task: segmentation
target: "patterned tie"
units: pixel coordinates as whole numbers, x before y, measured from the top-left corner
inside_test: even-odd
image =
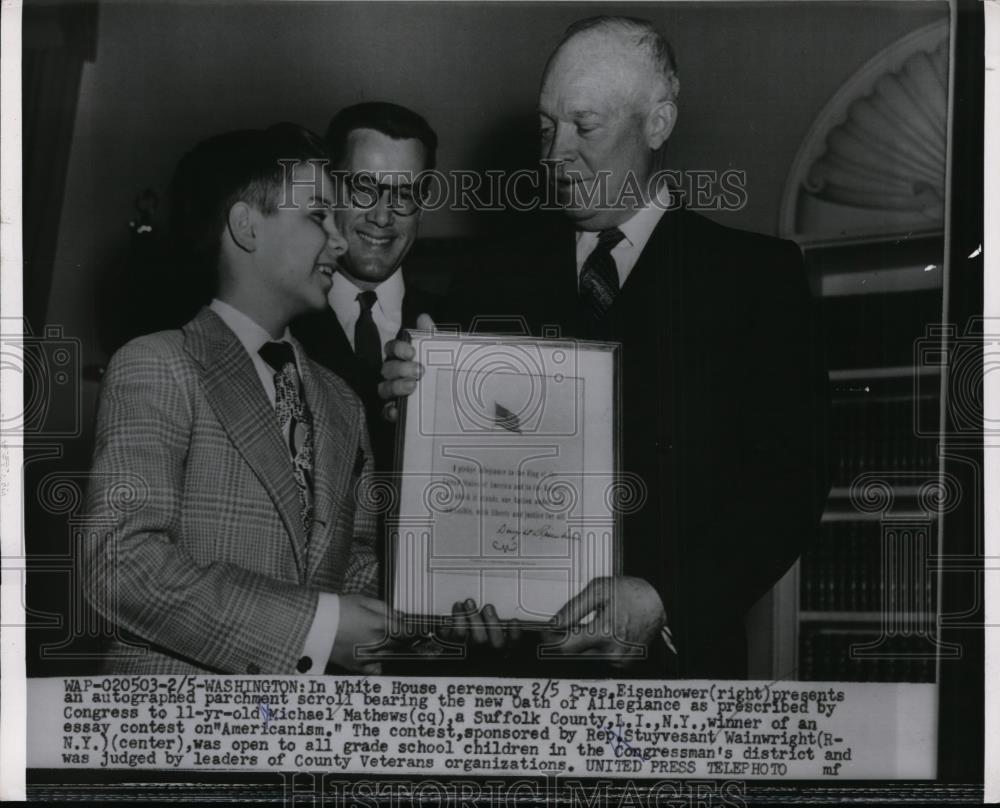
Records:
[[[274,371],[275,403],[279,426],[287,441],[292,461],[294,477],[299,490],[302,522],[307,538],[311,530],[313,518],[312,487],[313,453],[313,433],[310,413],[302,395],[300,379],[296,367],[293,347],[288,342],[268,342],[260,348],[259,353]]]
[[[365,367],[377,373],[381,371],[382,359],[382,348],[380,335],[372,315],[372,308],[377,301],[377,295],[375,291],[369,290],[358,294],[356,298],[360,306],[360,315],[355,326],[354,345],[356,354]]]
[[[619,290],[619,281],[617,267],[611,251],[625,236],[617,227],[599,232],[597,245],[584,262],[579,280],[581,309],[591,337],[606,337],[606,316]]]

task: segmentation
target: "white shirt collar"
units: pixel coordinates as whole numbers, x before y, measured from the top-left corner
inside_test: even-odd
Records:
[[[639,252],[644,248],[663,214],[669,205],[670,199],[669,192],[664,189],[659,196],[637,212],[619,228],[631,245]],[[666,194],[666,200],[661,198]]]
[[[623,285],[664,213],[669,207],[672,200],[669,190],[664,186],[660,186],[656,197],[624,223],[618,227],[625,237],[612,251],[619,273],[620,285]],[[578,231],[577,236],[577,269],[578,275],[586,259],[597,245],[598,233],[591,231]]]
[[[405,293],[405,284],[401,267],[397,269],[393,274],[374,289],[377,299],[372,308],[372,318],[378,330],[383,347],[390,340],[395,338],[402,325],[402,306]],[[360,290],[349,277],[337,271],[334,276],[334,281],[328,296],[328,302],[353,350],[354,347],[354,331],[360,315],[360,304],[357,298]]]
[[[362,290],[357,287],[350,277],[339,271],[333,275],[333,284],[328,295],[328,303],[340,317],[340,313],[354,312],[355,320],[357,315],[356,311],[358,306],[357,297]],[[377,301],[373,307],[380,307],[384,313],[397,312],[401,310],[405,288],[401,266],[373,290],[377,296]]]
[[[209,306],[235,334],[251,357],[256,357],[260,349],[265,343],[273,341],[271,336],[265,329],[244,313],[218,298],[214,298]],[[287,326],[280,340],[291,343],[289,330]]]

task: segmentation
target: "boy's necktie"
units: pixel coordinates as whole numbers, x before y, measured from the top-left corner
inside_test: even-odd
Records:
[[[276,400],[275,405],[280,429],[286,439],[292,461],[294,478],[298,487],[303,527],[307,538],[311,530],[313,515],[313,488],[312,483],[313,461],[313,434],[311,417],[303,395],[292,346],[286,342],[268,342],[259,349],[261,356],[275,372],[274,377]]]

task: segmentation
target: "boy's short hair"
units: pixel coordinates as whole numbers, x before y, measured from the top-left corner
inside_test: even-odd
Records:
[[[221,248],[221,237],[227,224],[229,210],[241,200],[268,215],[274,211],[285,194],[288,180],[295,161],[317,161],[317,171],[325,170],[330,159],[323,140],[307,129],[291,123],[279,123],[266,129],[234,131],[214,136],[199,143],[180,160],[170,187],[170,237],[177,252],[214,279]]]

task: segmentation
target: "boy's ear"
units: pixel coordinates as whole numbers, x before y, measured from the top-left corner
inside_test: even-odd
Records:
[[[245,202],[237,201],[229,210],[227,222],[227,230],[234,243],[241,249],[247,252],[254,252],[256,248],[256,239],[254,210]]]

